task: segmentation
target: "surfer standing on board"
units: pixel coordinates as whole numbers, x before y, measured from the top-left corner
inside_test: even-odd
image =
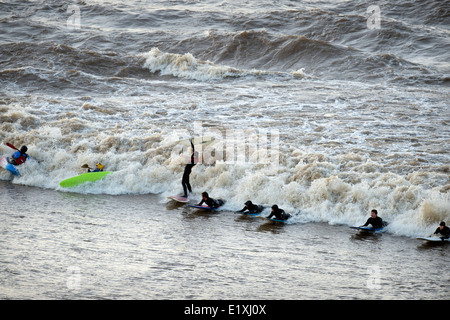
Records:
[[[192,170],[192,168],[198,161],[198,152],[195,151],[194,145],[192,139],[189,141],[191,142],[192,150],[192,154],[190,158],[190,163],[186,164],[183,175],[182,180],[182,184],[184,192],[185,193],[181,196],[187,199],[189,190],[189,193],[192,193],[192,189],[189,181],[189,177]]]

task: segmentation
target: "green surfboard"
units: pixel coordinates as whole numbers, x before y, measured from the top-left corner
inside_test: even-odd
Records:
[[[99,172],[90,172],[66,179],[60,182],[60,186],[65,188],[77,186],[83,183],[96,181],[101,179],[105,176],[112,173],[113,172],[106,171],[103,171]]]

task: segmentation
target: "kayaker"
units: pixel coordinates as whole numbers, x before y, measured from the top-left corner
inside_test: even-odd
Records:
[[[100,163],[98,163],[97,162],[96,167],[95,169],[91,171],[91,168],[88,168],[88,172],[99,172],[103,171],[104,166]]]
[[[26,161],[29,157],[26,153],[28,149],[26,146],[22,146],[21,149],[13,153],[11,157],[8,158],[8,162],[16,166],[20,165],[26,162]]]

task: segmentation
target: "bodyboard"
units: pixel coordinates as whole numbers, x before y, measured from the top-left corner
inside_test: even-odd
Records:
[[[187,206],[199,209],[210,210],[215,210],[218,208],[213,208],[208,206],[204,206],[192,205],[187,205]]]
[[[264,219],[269,221],[278,222],[286,223],[286,222],[289,218],[282,220],[273,218],[261,217]]]
[[[373,232],[381,231],[385,228],[381,227],[383,228],[377,228],[375,229],[371,227],[365,226],[361,226],[363,227],[350,227],[350,228],[359,230]]]
[[[417,239],[433,242],[450,242],[450,239],[442,239],[439,237],[418,237]]]
[[[261,214],[261,212],[252,213],[248,212],[240,212],[238,211],[234,213],[239,214],[246,216],[244,215],[251,216],[257,216]]]

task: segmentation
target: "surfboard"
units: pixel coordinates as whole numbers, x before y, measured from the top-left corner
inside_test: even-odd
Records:
[[[87,182],[91,182],[96,181],[101,179],[105,176],[112,173],[113,172],[106,171],[103,171],[99,172],[90,172],[66,179],[60,182],[60,186],[64,188],[74,187],[84,183]]]
[[[381,231],[385,228],[378,228],[374,229],[371,227],[366,226],[363,226],[359,227],[350,227],[350,228],[364,231],[368,231],[373,232]]]
[[[167,198],[181,203],[187,203],[188,201],[188,199],[184,197],[178,196],[170,196]]]
[[[418,237],[417,239],[433,242],[450,242],[450,239],[442,239],[439,237]]]
[[[20,173],[18,169],[14,165],[10,164],[7,160],[7,156],[5,156],[0,159],[0,166],[2,167],[11,173],[16,176],[20,176]]]

